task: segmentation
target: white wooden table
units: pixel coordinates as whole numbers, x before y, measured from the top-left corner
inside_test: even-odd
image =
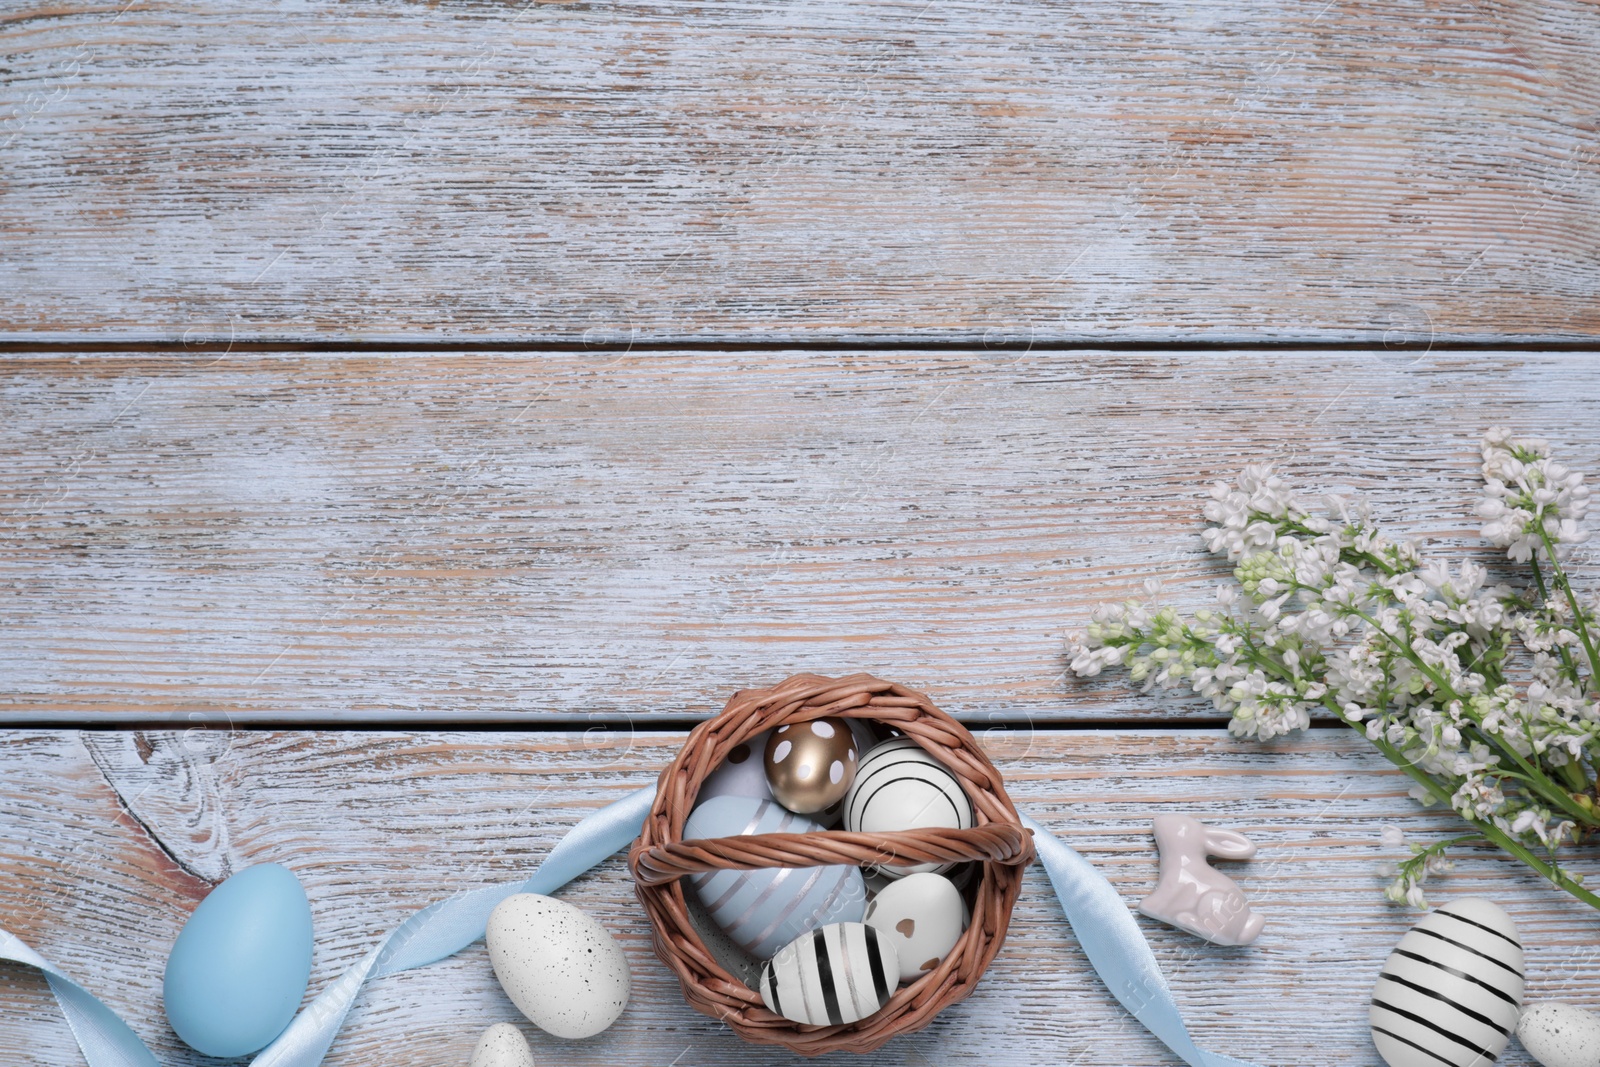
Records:
[[[1192,605],[1226,572],[1198,543],[1201,486],[1268,459],[1306,488],[1368,495],[1379,518],[1441,552],[1475,553],[1476,436],[1495,422],[1550,436],[1574,466],[1600,475],[1600,11],[1581,1],[1102,3],[520,4],[17,0],[0,21],[0,922],[87,983],[172,1065],[206,1062],[178,1045],[159,1009],[160,970],[182,920],[214,882],[255,861],[285,862],[308,886],[318,931],[313,993],[406,914],[449,890],[514,878],[585,812],[649,781],[692,725],[738,689],[802,671],[870,671],[924,690],[979,732],[1021,805],[1096,863],[1132,904],[1154,884],[1149,818],[1179,810],[1246,831],[1263,852],[1233,872],[1269,922],[1256,947],[1220,950],[1141,919],[1202,1044],[1272,1065],[1373,1063],[1364,1005],[1382,958],[1414,916],[1381,901],[1382,826],[1429,838],[1450,830],[1362,740],[1329,724],[1268,746],[1231,740],[1207,704],[1066,679],[1061,634],[1154,577]],[[975,996],[868,1062],[1151,1065],[1175,1062],[1113,1003],[1079,954],[1041,875],[1030,876],[1005,949]],[[788,1063],[687,1009],[655,956],[620,860],[568,890],[621,938],[634,968],[633,1005],[604,1037],[574,1045],[534,1036],[541,1064]],[[483,1027],[514,1016],[478,948],[367,989],[327,1062],[460,1065]],[[1600,1006],[1595,916],[1490,852],[1467,852],[1440,892],[1488,894],[1512,910],[1530,947],[1530,996]],[[78,1051],[37,974],[0,965],[0,1044],[6,1064],[76,1065]],[[1573,568],[1592,588],[1600,569],[1592,549]]]

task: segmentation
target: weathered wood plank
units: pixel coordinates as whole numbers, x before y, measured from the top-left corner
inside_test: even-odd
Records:
[[[1600,11],[1582,0],[1277,0],[1244,8],[1222,0],[1156,8],[1135,2],[822,2],[780,9],[749,3],[471,3],[26,0],[0,16],[0,337],[81,336],[138,340],[503,338],[519,342],[714,339],[1170,339],[1593,338],[1600,329],[1593,251],[1599,238]]]
[[[627,355],[234,356],[221,360],[16,358],[0,368],[0,555],[1,709],[13,716],[119,714],[142,720],[419,721],[706,715],[734,689],[805,671],[869,670],[928,690],[953,711],[980,721],[1211,715],[1209,705],[1129,697],[1123,681],[1065,685],[1060,639],[1100,602],[1136,594],[1149,578],[1167,580],[1177,598],[1199,604],[1225,570],[1199,544],[1201,487],[1251,461],[1274,459],[1307,490],[1366,493],[1381,519],[1446,551],[1476,545],[1477,435],[1494,422],[1552,435],[1574,468],[1600,473],[1600,364],[1557,355],[1434,355],[1411,362],[1362,353],[1037,353],[995,361],[983,353],[695,353]],[[1592,551],[1575,562],[1582,581],[1600,580]]]
[[[318,935],[313,992],[350,964],[407,913],[451,890],[515,879],[583,813],[649,781],[682,738],[663,734],[109,733],[0,733],[0,921],[101,993],[173,1067],[202,1062],[176,1045],[159,1012],[159,980],[170,940],[213,878],[267,859],[291,866],[309,888]],[[1395,852],[1379,843],[1381,827],[1395,825],[1422,841],[1453,830],[1453,816],[1426,811],[1405,798],[1406,781],[1353,735],[1329,729],[1267,747],[1236,742],[1218,731],[1028,732],[984,737],[1021,807],[1060,833],[1111,878],[1130,905],[1152,887],[1156,870],[1148,819],[1162,811],[1188,812],[1244,831],[1262,847],[1257,860],[1229,868],[1269,923],[1251,949],[1218,949],[1141,918],[1201,1043],[1266,1064],[1376,1063],[1365,1034],[1366,999],[1382,959],[1414,917],[1381,900],[1375,865]],[[1175,1062],[1115,1006],[1079,954],[1041,873],[1028,878],[1007,945],[976,994],[920,1035],[893,1043],[865,1063],[1160,1064]],[[690,1012],[648,944],[648,931],[620,861],[614,860],[564,894],[597,916],[626,946],[636,983],[632,1003],[618,1025],[597,1040],[565,1045],[530,1031],[540,1061],[567,1064],[748,1064],[750,1051],[716,1023]],[[479,1030],[514,1015],[478,946],[435,966],[374,983],[364,995],[328,1063],[462,1064]],[[1487,894],[1514,913],[1529,949],[1529,996],[1600,1006],[1592,964],[1596,916],[1491,852],[1467,852],[1437,894]],[[0,1045],[17,1065],[71,1065],[75,1054],[42,980],[18,968],[0,967]],[[1515,1047],[1503,1062],[1528,1063]],[[762,1063],[788,1059],[764,1049]]]

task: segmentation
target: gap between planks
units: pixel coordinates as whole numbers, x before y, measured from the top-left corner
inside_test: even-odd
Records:
[[[515,340],[432,339],[422,336],[385,341],[324,341],[256,339],[233,342],[204,340],[192,342],[128,339],[59,340],[45,334],[0,339],[0,356],[95,356],[112,359],[124,356],[229,354],[248,355],[393,355],[560,354],[705,353],[709,354],[806,352],[822,354],[878,353],[908,355],[923,353],[1015,352],[1047,355],[1149,353],[1225,354],[1242,350],[1264,353],[1402,354],[1409,349],[1419,353],[1547,353],[1600,354],[1600,346],[1589,340],[1437,340],[1422,344],[1302,339],[1113,340],[1091,343],[1038,343],[986,342],[976,339],[922,339],[914,334],[817,340],[675,342],[659,340],[620,343],[553,341],[531,338]]]
[[[658,718],[630,720],[607,716],[590,719],[566,718],[542,719],[525,724],[499,719],[464,721],[445,719],[412,722],[403,719],[327,720],[262,719],[242,722],[210,720],[198,722],[179,716],[168,719],[122,717],[116,712],[94,713],[92,717],[68,712],[50,716],[33,716],[12,719],[0,718],[0,731],[71,729],[100,732],[170,731],[176,727],[236,732],[393,731],[416,733],[444,730],[469,733],[503,732],[533,734],[622,729],[651,734],[684,733],[712,718],[665,716]],[[964,721],[970,728],[1006,733],[1022,730],[1047,730],[1069,732],[1110,731],[1156,732],[1177,730],[1200,732],[1225,730],[1231,720],[1224,716],[1187,718],[1182,720],[1105,718],[1101,719],[1039,718],[1021,714],[1010,717]],[[1343,730],[1345,724],[1329,719],[1313,719],[1308,729]]]

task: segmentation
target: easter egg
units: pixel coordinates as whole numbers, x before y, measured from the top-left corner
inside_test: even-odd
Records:
[[[878,738],[870,723],[862,719],[851,718],[846,720],[855,738],[857,754],[864,753],[878,743]],[[837,828],[842,820],[844,798],[842,794],[839,799],[824,809],[809,816],[825,828]]]
[[[468,1067],[535,1067],[535,1062],[527,1040],[516,1026],[504,1022],[495,1024],[484,1031],[475,1047]]]
[[[1547,1002],[1538,1004],[1524,1012],[1517,1028],[1517,1035],[1526,1050],[1544,1067],[1597,1067],[1600,1063],[1600,1015],[1564,1003]]]
[[[713,960],[734,978],[749,987],[754,988],[763,964],[733,940],[730,935],[712,920],[704,905],[693,892],[684,896],[686,917],[703,947]]]
[[[539,894],[523,893],[507,897],[490,913],[485,934],[491,965],[504,991],[520,1011],[539,1028],[561,1039],[587,1038],[604,1031],[621,1015],[630,994],[630,977],[625,955],[615,939],[590,916],[570,904]]]
[[[312,920],[306,893],[294,874],[276,863],[247,867],[223,881],[204,898],[182,928],[172,948],[164,971],[164,1008],[174,1031],[186,1044],[205,1055],[236,1058],[260,1050],[280,1034],[292,1019],[308,986],[312,955]]]
[[[968,923],[968,910],[959,890],[949,879],[938,874],[922,872],[889,882],[868,904],[863,921],[894,947],[899,961],[898,982],[911,981],[938,966],[959,940]]]
[[[855,736],[845,719],[821,718],[807,722],[782,724],[769,734],[764,753],[765,772],[772,795],[780,804],[794,812],[808,814],[819,812],[839,802],[849,789],[856,773],[858,754]]]
[[[868,894],[868,902],[885,887],[895,881],[883,874],[878,867],[862,867],[864,883]]]
[[[1523,991],[1523,953],[1514,923],[1500,907],[1482,898],[1459,898],[1441,906],[1420,920],[1401,940],[1384,965],[1372,996],[1369,1018],[1374,1045],[1390,1067],[1467,1067],[1492,1062],[1505,1047],[1518,1020]]]
[[[839,1025],[857,1021],[879,1010],[894,992],[899,964],[894,950],[875,929],[861,923],[847,922],[827,925],[800,937],[783,947],[763,968],[758,991],[769,1010],[794,1022],[816,1025]]]
[[[953,773],[911,739],[902,737],[878,743],[861,761],[853,783],[845,798],[844,825],[848,831],[882,833],[908,829],[937,828],[968,829],[974,824],[974,811],[970,800]],[[955,864],[923,864],[910,866],[881,866],[877,870],[893,880],[917,872],[945,873]]]
[[[876,724],[869,720],[854,717],[850,717],[845,719],[856,739],[858,752],[864,753],[876,745],[881,739]]]
[[[690,883],[711,918],[745,951],[764,960],[797,936],[829,922],[860,921],[866,901],[860,870],[854,866],[836,865],[823,867],[709,871],[689,876]],[[773,802],[742,797],[726,796],[711,799],[693,810],[683,825],[684,840],[707,839],[751,834],[812,832],[820,829],[816,823]]]
[[[740,796],[772,801],[773,795],[768,785],[764,756],[770,732],[763,732],[734,747],[719,766],[703,779],[697,793],[697,803],[721,796]]]

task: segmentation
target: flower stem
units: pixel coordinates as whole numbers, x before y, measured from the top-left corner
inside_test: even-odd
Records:
[[[1452,847],[1471,841],[1484,840],[1483,836],[1479,831],[1443,840],[1433,844],[1422,850],[1418,855],[1425,856],[1440,853]]]
[[[1600,685],[1600,654],[1589,632],[1582,608],[1565,572],[1556,556],[1555,546],[1548,532],[1541,521],[1537,527],[1540,538],[1545,548],[1550,564],[1554,581],[1561,590],[1574,616],[1575,630],[1586,653],[1590,667],[1591,685]],[[1537,575],[1537,560],[1535,566]]]
[[[1343,546],[1340,550],[1341,557],[1347,562],[1365,562],[1388,577],[1402,573],[1402,569],[1396,567],[1373,553]],[[1255,518],[1275,524],[1281,528],[1313,539],[1323,535],[1307,525],[1289,518],[1277,519],[1257,512],[1252,514]]]
[[[1552,781],[1524,756],[1497,734],[1482,729],[1480,722],[1473,731],[1518,766],[1522,771],[1531,790],[1552,806],[1584,825],[1600,825],[1600,816],[1577,805],[1568,791]],[[1470,703],[1454,690],[1437,671],[1408,646],[1393,636],[1371,616],[1356,607],[1351,611],[1362,619],[1432,682],[1437,693],[1451,700],[1459,701],[1465,709]]]
[[[1595,909],[1600,911],[1600,896],[1584,888],[1555,866],[1540,859],[1518,841],[1495,826],[1469,817],[1457,811],[1457,815],[1474,828],[1479,835],[1504,849],[1554,885]],[[1450,807],[1449,798],[1432,776],[1418,768],[1392,745],[1382,738],[1369,738],[1392,763],[1417,782],[1438,802]],[[1365,732],[1360,722],[1345,717],[1330,698],[1324,703],[1350,727],[1365,736]]]
[[[1573,660],[1569,648],[1563,645],[1556,645],[1556,651],[1568,680],[1581,690],[1585,687]],[[1539,563],[1538,555],[1534,554],[1530,559],[1530,563],[1541,606],[1548,604],[1550,598]]]

